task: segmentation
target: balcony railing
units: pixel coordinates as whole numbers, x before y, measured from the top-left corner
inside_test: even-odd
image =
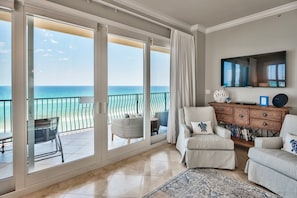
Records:
[[[94,122],[93,118],[94,110],[94,106],[93,97],[58,97],[54,98],[38,98],[34,99],[34,118],[37,119],[53,117],[60,117],[59,126],[59,132],[65,132],[79,130],[94,127]],[[121,95],[112,95],[108,96],[108,122],[110,123],[112,119],[124,118],[125,114],[143,114],[143,109],[144,105],[143,94],[125,94]],[[5,132],[12,131],[12,100],[0,100],[0,133]],[[160,93],[151,93],[150,100],[151,98],[151,116],[154,116],[155,112],[167,111],[169,107],[169,92],[164,92]]]

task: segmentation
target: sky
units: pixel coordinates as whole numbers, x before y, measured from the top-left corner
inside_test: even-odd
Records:
[[[94,79],[94,44],[93,39],[39,28],[34,28],[34,67],[33,71],[34,79],[35,86],[50,85],[93,85]],[[143,49],[112,43],[108,43],[108,85],[129,85],[133,86],[138,85],[143,85]],[[0,22],[0,85],[7,85],[11,84],[11,32],[10,23],[1,21]],[[161,85],[159,86],[169,85],[169,54],[157,52],[151,52],[151,70],[152,74],[151,81],[151,85]]]
[[[0,20],[0,85],[10,85],[11,83],[11,24],[7,22],[4,22]]]

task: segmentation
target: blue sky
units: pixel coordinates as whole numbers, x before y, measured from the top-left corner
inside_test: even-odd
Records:
[[[11,79],[11,34],[11,25],[9,22],[5,22],[0,20],[0,85],[10,85]]]
[[[93,79],[94,68],[94,55],[93,51],[94,47],[93,40],[88,38],[68,34],[35,28],[34,35],[34,80],[35,85],[93,85],[94,77]]]
[[[92,39],[38,28],[35,28],[34,33],[34,81],[35,85],[93,85],[94,79],[94,45]],[[108,85],[143,85],[143,50],[139,48],[125,46],[113,43],[109,43],[108,48]],[[0,21],[0,68],[1,72],[0,85],[7,85],[11,84],[11,73],[10,69],[11,61],[10,23],[6,22]],[[169,54],[157,52],[152,52],[151,57],[151,68],[152,74],[151,81],[151,85],[169,85]]]

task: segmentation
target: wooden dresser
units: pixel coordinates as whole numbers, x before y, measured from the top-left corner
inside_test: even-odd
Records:
[[[251,105],[232,103],[224,103],[210,102],[209,104],[215,109],[217,120],[220,123],[226,124],[230,124],[246,128],[263,129],[271,131],[278,133],[280,131],[285,115],[289,113],[290,107],[283,107],[279,108],[272,106],[265,107],[257,105]],[[239,144],[243,146],[249,146],[247,147],[253,146],[253,142],[248,142],[244,140],[233,138],[235,144]]]

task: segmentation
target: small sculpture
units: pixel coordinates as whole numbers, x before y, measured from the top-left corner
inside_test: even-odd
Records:
[[[221,87],[221,88],[215,91],[213,96],[215,101],[219,103],[224,103],[229,96],[228,92],[223,88],[225,87]]]

